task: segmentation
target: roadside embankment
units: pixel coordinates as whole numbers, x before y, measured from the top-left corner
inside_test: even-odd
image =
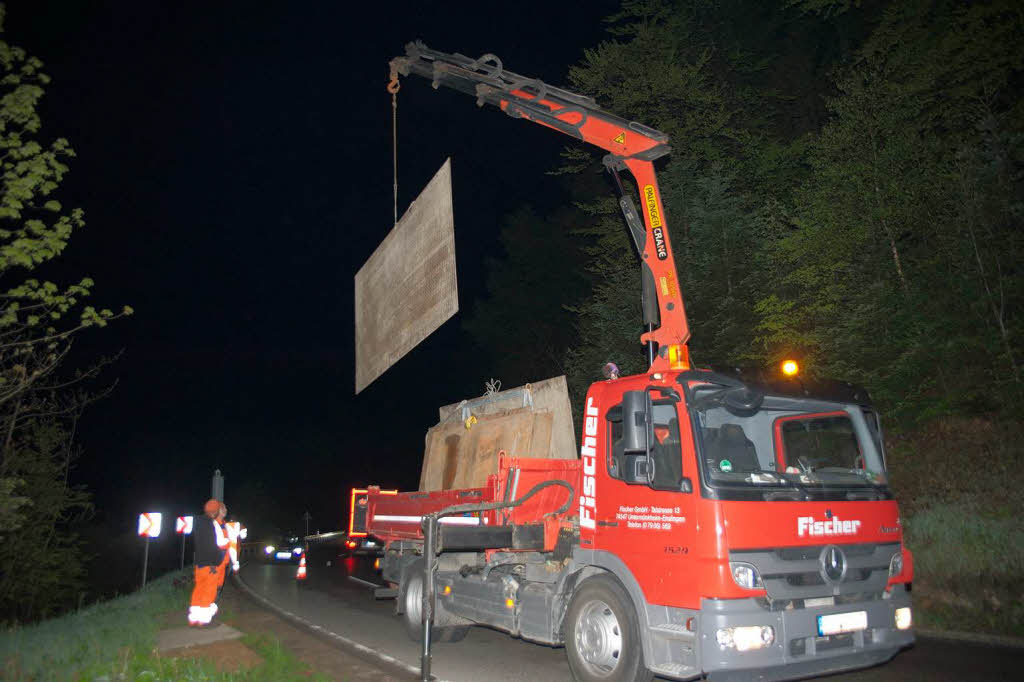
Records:
[[[914,598],[917,627],[927,630],[965,632],[1024,638],[1024,594],[1019,587],[1024,577],[1024,524],[1020,520],[1019,492],[1024,486],[1024,424],[1016,420],[977,418],[942,418],[909,432],[888,438],[889,467],[904,519],[907,543],[915,558]]]
[[[302,632],[248,600],[229,584],[222,595],[219,617],[224,631],[238,630],[242,636],[219,637],[214,629],[194,631],[195,637],[169,638],[165,635],[184,626],[190,583],[186,570],[161,577],[139,592],[84,608],[75,613],[33,625],[0,631],[0,678],[7,680],[150,680],[155,682],[185,679],[252,682],[352,680],[358,682],[375,682],[392,679],[371,665],[343,653]],[[158,644],[172,642],[175,648],[161,651]]]

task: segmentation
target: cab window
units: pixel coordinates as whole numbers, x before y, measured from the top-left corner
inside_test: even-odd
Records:
[[[782,471],[795,473],[806,470],[836,469],[851,470],[864,468],[864,462],[852,421],[846,413],[812,414],[781,418],[776,423],[776,439]]]
[[[606,459],[609,475],[628,483],[649,485],[661,489],[678,489],[682,478],[682,463],[679,424],[674,402],[655,402],[652,407],[653,440],[650,445],[650,472],[648,472],[648,463],[646,451],[628,452],[624,450],[621,404],[610,409],[607,416],[608,451]]]

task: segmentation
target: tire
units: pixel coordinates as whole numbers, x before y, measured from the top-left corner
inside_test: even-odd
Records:
[[[406,569],[405,580],[400,593],[403,623],[408,637],[413,641],[418,642],[422,641],[423,631],[422,616],[423,572],[423,561],[417,561]],[[458,642],[465,638],[468,633],[470,626],[449,626],[441,627],[435,626],[431,628],[432,642]]]
[[[573,595],[566,615],[565,628],[565,646],[570,669],[576,682],[650,682],[654,676],[644,665],[638,621],[633,603],[621,584],[611,575],[598,575],[584,580]]]

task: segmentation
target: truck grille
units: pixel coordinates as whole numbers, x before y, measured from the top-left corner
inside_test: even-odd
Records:
[[[833,596],[844,601],[854,597],[871,597],[882,593],[888,581],[889,562],[893,554],[900,550],[900,543],[866,543],[853,545],[836,545],[841,552],[844,570],[841,578],[830,577],[824,569],[822,556],[830,545],[730,551],[730,561],[743,561],[756,567],[768,594],[769,608],[803,608],[802,600],[816,597]]]

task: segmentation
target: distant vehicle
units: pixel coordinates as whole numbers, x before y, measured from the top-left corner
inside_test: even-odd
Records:
[[[339,557],[354,556],[383,556],[385,543],[379,539],[365,532],[367,505],[367,488],[354,488],[351,493],[350,503],[349,526],[339,553]],[[398,490],[379,490],[380,495],[396,495]]]
[[[383,556],[384,544],[375,538],[367,536],[347,536],[340,549],[339,556]]]
[[[296,535],[291,535],[284,537],[276,538],[266,542],[262,547],[261,558],[266,563],[298,563],[304,550],[302,538]]]

